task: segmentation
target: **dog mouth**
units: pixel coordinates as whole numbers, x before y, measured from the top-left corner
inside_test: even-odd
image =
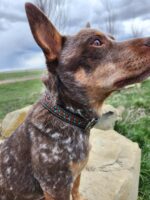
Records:
[[[114,84],[117,88],[121,88],[127,85],[128,85],[140,82],[144,80],[150,76],[150,69],[147,70],[136,76],[132,76],[127,78],[122,79],[114,83],[116,84]]]

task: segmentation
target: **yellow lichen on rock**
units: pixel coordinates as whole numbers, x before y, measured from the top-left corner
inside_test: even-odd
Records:
[[[28,106],[22,109],[17,110],[7,114],[3,121],[2,122],[2,134],[1,132],[2,137],[9,137],[16,129],[17,128],[20,126],[25,119],[28,113],[32,106],[30,106],[32,105]]]

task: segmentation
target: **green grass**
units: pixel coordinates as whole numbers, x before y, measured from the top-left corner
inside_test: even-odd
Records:
[[[36,76],[40,76],[43,72],[43,70],[24,70],[26,71],[22,71],[8,72],[4,72],[2,73],[1,71],[0,76],[0,81],[10,79],[22,78],[27,77]]]
[[[150,200],[150,80],[148,80],[143,83],[141,88],[137,88],[135,87],[131,89],[123,90],[121,92],[117,92],[110,97],[107,101],[107,102],[113,104],[111,105],[117,106],[121,105],[125,106],[125,112],[123,116],[123,120],[116,123],[115,130],[124,135],[130,139],[135,142],[138,142],[139,145],[142,150],[142,154],[141,173],[140,177],[139,196],[139,200]]]
[[[39,98],[41,90],[42,90],[42,84],[40,80],[29,80],[27,81],[14,83],[8,84],[0,85],[0,119],[3,119],[4,117],[7,113],[20,108],[24,107],[24,106],[32,104]]]

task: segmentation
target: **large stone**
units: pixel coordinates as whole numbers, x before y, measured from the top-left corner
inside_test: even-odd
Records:
[[[7,114],[3,121],[2,122],[2,130],[1,134],[5,139],[5,137],[9,137],[14,131],[25,119],[28,113],[32,106],[31,105],[24,108],[17,110]]]
[[[92,131],[90,140],[92,145],[92,149],[90,155],[89,161],[86,168],[82,173],[81,182],[81,194],[89,200],[137,200],[138,192],[138,188],[140,168],[141,152],[137,144],[120,135],[116,132],[112,130],[106,131],[101,131],[97,129],[93,129]]]
[[[114,129],[114,128],[116,121],[120,120],[122,119],[122,115],[124,111],[124,107],[120,106],[121,107],[116,108],[110,105],[106,104],[104,104],[101,109],[100,108],[99,115],[100,117],[98,122],[95,126],[94,128],[103,130],[107,130]]]

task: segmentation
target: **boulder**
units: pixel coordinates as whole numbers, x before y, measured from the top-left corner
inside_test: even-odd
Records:
[[[81,184],[80,191],[83,196],[89,200],[137,200],[140,169],[141,151],[136,143],[134,143],[125,137],[120,135],[116,132],[112,130],[104,131],[96,129],[92,129],[91,134],[90,140],[92,145],[92,148],[90,154],[89,161],[85,169],[82,173],[81,180]]]
[[[100,117],[97,124],[96,124],[94,128],[103,130],[107,130],[114,129],[115,123],[117,121],[122,119],[122,115],[124,111],[124,107],[120,106],[121,107],[116,108],[110,105],[104,104],[100,110],[99,111],[99,115]]]
[[[1,133],[2,137],[9,137],[14,131],[25,119],[28,113],[32,106],[31,105],[24,108],[17,110],[7,114],[2,122],[2,128]]]

